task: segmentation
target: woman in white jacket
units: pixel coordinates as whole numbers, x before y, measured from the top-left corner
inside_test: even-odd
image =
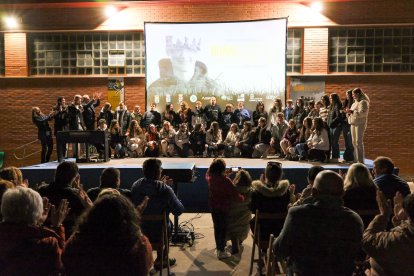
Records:
[[[323,118],[318,117],[314,119],[313,118],[312,132],[311,136],[307,139],[307,145],[309,149],[308,152],[309,160],[314,161],[318,161],[323,162],[326,160],[328,151],[330,147],[329,138],[328,132],[324,126]]]
[[[348,122],[351,126],[351,130],[352,142],[354,149],[355,161],[362,163],[364,163],[364,151],[363,136],[366,129],[368,119],[369,105],[369,98],[360,88],[356,88],[352,91],[352,95],[354,102],[351,107],[351,108],[346,110]]]

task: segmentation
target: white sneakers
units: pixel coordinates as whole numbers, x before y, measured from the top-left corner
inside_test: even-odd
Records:
[[[230,252],[226,250],[222,251],[221,250],[217,250],[217,255],[218,259],[224,259],[228,258],[232,256]]]

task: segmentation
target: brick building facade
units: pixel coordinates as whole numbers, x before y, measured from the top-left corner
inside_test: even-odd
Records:
[[[177,1],[142,1],[114,2],[121,10],[115,19],[107,19],[101,14],[105,4],[100,2],[50,3],[33,3],[37,1],[13,1],[13,4],[0,4],[0,8],[5,12],[12,11],[21,17],[22,31],[17,30],[11,31],[2,26],[4,38],[4,76],[0,77],[1,96],[0,123],[0,151],[6,151],[6,165],[27,165],[37,163],[39,158],[37,154],[23,161],[17,161],[13,156],[13,149],[36,139],[37,131],[30,118],[31,106],[38,106],[46,113],[55,103],[57,96],[65,96],[69,102],[75,94],[92,94],[96,92],[103,92],[103,101],[106,101],[106,88],[108,75],[97,75],[35,76],[30,73],[30,56],[28,52],[28,39],[30,34],[38,32],[68,32],[143,31],[144,22],[204,22],[249,20],[284,17],[288,17],[288,28],[303,29],[302,48],[302,73],[288,73],[287,80],[288,84],[292,76],[311,81],[315,79],[325,81],[326,93],[337,92],[342,98],[346,90],[355,87],[360,87],[370,96],[371,104],[368,126],[365,136],[366,158],[374,158],[379,155],[390,156],[405,175],[414,173],[411,159],[414,157],[413,143],[414,127],[410,122],[414,117],[414,109],[410,106],[414,101],[414,70],[383,72],[331,72],[329,68],[329,48],[330,30],[334,28],[414,28],[414,3],[408,0],[388,1],[360,1],[334,0],[324,2],[324,11],[317,13],[310,8],[310,1],[249,1],[241,0],[229,1],[181,0]],[[130,110],[136,104],[145,106],[145,74],[125,74],[125,101]],[[414,69],[414,39],[411,35],[412,59],[411,63]],[[35,143],[27,151],[39,149],[40,145]]]

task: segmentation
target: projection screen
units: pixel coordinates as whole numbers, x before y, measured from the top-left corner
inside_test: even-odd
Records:
[[[146,75],[146,100],[147,110],[152,102],[156,103],[159,111],[164,111],[166,103],[173,103],[176,110],[180,102],[185,100],[193,109],[196,101],[201,101],[204,106],[208,104],[211,96],[215,96],[219,105],[224,109],[226,103],[231,103],[236,106],[238,101],[244,101],[246,107],[251,110],[255,109],[257,102],[263,101],[268,112],[275,97],[280,97],[284,103],[285,97],[286,76],[285,67],[287,23],[287,18],[275,19],[252,21],[209,23],[145,23]]]

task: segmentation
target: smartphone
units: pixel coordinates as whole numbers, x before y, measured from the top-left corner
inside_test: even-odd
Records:
[[[231,171],[236,172],[240,170],[240,167],[231,167]]]

